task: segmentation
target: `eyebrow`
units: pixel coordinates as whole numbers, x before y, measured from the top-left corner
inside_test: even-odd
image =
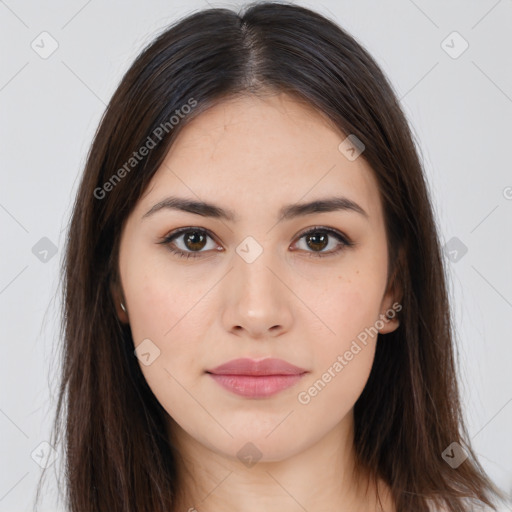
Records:
[[[315,200],[307,203],[298,203],[286,205],[280,209],[278,217],[283,220],[289,220],[298,217],[323,212],[346,211],[352,211],[360,214],[368,219],[369,215],[363,208],[349,198],[343,197],[330,197],[328,198]],[[234,211],[210,203],[172,196],[164,199],[156,204],[147,212],[142,217],[143,220],[161,210],[168,209],[188,212],[206,217],[210,217],[234,222],[238,219]]]

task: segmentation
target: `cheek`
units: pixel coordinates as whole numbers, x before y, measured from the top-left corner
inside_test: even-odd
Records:
[[[339,258],[320,265],[305,264],[295,265],[297,271],[293,281],[297,291],[321,322],[319,334],[316,338],[315,343],[327,345],[326,352],[331,353],[336,350],[343,350],[350,341],[367,328],[371,327],[378,320],[387,277],[387,259],[385,255],[385,239],[379,236],[367,234],[358,236],[359,247],[349,249]],[[312,324],[317,322],[312,316]]]
[[[317,293],[311,305],[316,314],[328,328],[326,335],[318,338],[318,342],[323,342],[328,345],[327,352],[343,350],[350,345],[351,341],[367,329],[374,326],[379,317],[382,291],[382,277],[355,269],[353,272],[343,274],[337,273],[331,278],[326,286],[322,288],[321,293]]]
[[[130,307],[129,314],[132,333],[135,344],[146,338],[154,338],[162,343],[171,338],[179,326],[181,321],[197,300],[200,293],[200,285],[196,282],[190,282],[182,272],[177,272],[169,263],[163,250],[143,250],[139,248],[131,253],[129,261],[126,261],[123,283]]]
[[[148,339],[154,343],[160,352],[154,366],[162,369],[168,381],[169,377],[167,370],[181,380],[187,373],[187,379],[200,371],[205,363],[197,356],[204,353],[204,332],[208,329],[210,314],[214,307],[214,294],[210,293],[213,283],[204,270],[200,272],[194,267],[181,268],[169,262],[169,258],[163,251],[145,252],[134,253],[125,268],[125,278],[123,282],[126,294],[129,299],[129,319],[134,344],[137,348],[142,341]],[[148,373],[147,378],[148,382],[155,378],[153,368],[141,366],[142,370]]]
[[[170,282],[154,273],[149,274],[143,271],[136,271],[131,274],[130,282],[126,287],[126,292],[130,299],[130,324],[135,344],[144,338],[153,338],[161,342],[171,334],[173,325],[177,322],[180,309],[180,303],[184,302],[183,295],[178,294]]]
[[[312,421],[319,418],[329,418],[329,422],[336,424],[349,413],[360,396],[367,382],[372,367],[375,350],[375,344],[364,345],[360,344],[350,344],[347,350],[340,353],[333,354],[326,365],[301,386],[297,396],[297,401]]]
[[[368,379],[373,363],[377,339],[377,333],[375,329],[375,322],[378,317],[378,295],[370,290],[364,290],[354,282],[337,288],[330,296],[330,300],[325,300],[319,310],[333,332],[323,336],[313,337],[314,371],[302,385],[297,396],[298,403],[305,405],[315,417],[326,415],[334,416],[337,421],[347,414],[359,397]]]
[[[309,399],[316,402],[316,407],[326,411],[335,403],[350,409],[359,396],[365,385],[372,367],[377,339],[377,329],[376,322],[379,318],[381,295],[382,276],[377,276],[373,273],[355,269],[352,273],[337,274],[315,298],[314,311],[329,328],[325,335],[313,337],[314,345],[315,371],[300,389],[305,392],[304,403]]]
[[[193,286],[189,287],[185,285],[183,276],[170,275],[155,262],[153,267],[150,263],[133,270],[129,281],[126,285],[126,292],[130,299],[130,325],[135,348],[141,354],[150,353],[150,364],[145,364],[144,357],[138,356],[138,362],[145,380],[155,396],[170,415],[186,415],[186,410],[194,406],[193,400],[188,400],[189,395],[184,391],[184,387],[193,394],[194,380],[189,378],[199,373],[200,369],[197,358],[197,345],[192,341],[196,335],[193,329],[198,327],[197,313],[200,309],[197,304],[198,299],[204,292],[198,295]],[[153,269],[151,272],[142,269]]]

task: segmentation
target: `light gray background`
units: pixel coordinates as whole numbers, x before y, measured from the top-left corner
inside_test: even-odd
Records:
[[[29,510],[41,469],[34,459],[44,452],[54,411],[58,364],[55,354],[60,304],[57,289],[65,231],[85,157],[102,112],[120,79],[142,47],[176,17],[207,6],[206,2],[65,0],[43,2],[7,0],[0,2],[1,65],[0,69],[1,155],[0,221],[2,237],[0,280],[0,305],[2,332],[0,419],[1,438],[0,511]],[[510,162],[512,106],[512,0],[456,1],[397,0],[390,2],[324,0],[317,3],[298,2],[330,16],[360,41],[378,61],[397,90],[418,142],[430,186],[443,244],[455,237],[469,250],[447,256],[455,325],[458,331],[462,390],[469,432],[483,466],[506,493],[512,491],[512,339],[512,175]],[[46,30],[58,43],[58,49],[45,60],[31,48],[32,42],[50,48],[48,38],[42,44],[40,34]],[[55,256],[34,255],[32,248],[45,236],[58,248]],[[50,474],[43,510],[54,510],[55,488]],[[456,58],[464,41],[449,34],[456,30],[470,46]],[[229,7],[243,2],[211,2],[212,7]]]

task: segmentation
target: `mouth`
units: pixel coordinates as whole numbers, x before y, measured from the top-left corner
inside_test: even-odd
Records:
[[[274,395],[297,384],[308,371],[280,359],[270,358],[258,361],[247,358],[233,360],[205,372],[214,380],[225,389],[237,395],[249,398],[266,398]]]

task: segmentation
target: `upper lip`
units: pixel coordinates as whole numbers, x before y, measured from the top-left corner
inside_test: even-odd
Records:
[[[207,373],[211,373],[221,375],[252,375],[256,376],[263,375],[299,375],[308,371],[283,360],[274,358],[269,358],[257,361],[249,358],[239,358],[227,362],[207,371]]]

